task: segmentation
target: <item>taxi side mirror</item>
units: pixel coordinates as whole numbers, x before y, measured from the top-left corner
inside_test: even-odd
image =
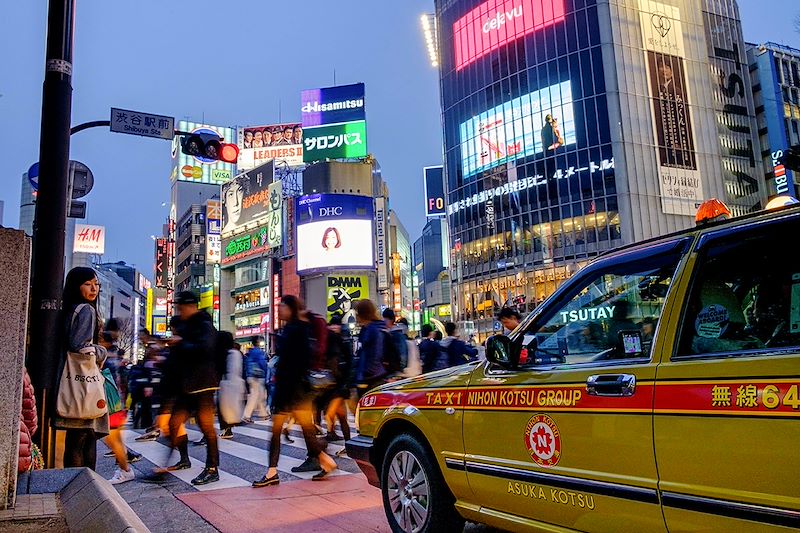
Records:
[[[514,359],[512,342],[506,335],[496,335],[489,338],[486,345],[486,359],[490,362],[506,368],[513,368],[517,363]]]

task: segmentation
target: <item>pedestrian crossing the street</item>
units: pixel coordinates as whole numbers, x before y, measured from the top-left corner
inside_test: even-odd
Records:
[[[267,470],[269,462],[269,444],[272,428],[272,420],[260,420],[248,425],[233,427],[233,439],[218,439],[220,455],[219,472],[221,481],[193,488],[202,491],[251,486],[252,481],[260,478]],[[285,437],[281,437],[281,453],[278,465],[278,471],[282,482],[300,479],[309,479],[317,472],[292,472],[291,469],[303,463],[307,454],[307,448],[299,425],[292,425],[289,431],[294,443],[286,443]],[[124,439],[129,450],[141,454],[148,462],[158,466],[166,466],[177,462],[178,456],[177,450],[168,458],[169,447],[163,438],[156,441],[136,441],[135,438],[142,434],[142,430],[124,431]],[[197,426],[187,425],[187,434],[190,442],[189,449],[192,465],[190,469],[169,472],[169,475],[187,484],[201,472],[204,466],[206,451],[205,446],[193,445],[203,437]],[[360,471],[354,461],[344,455],[344,441],[329,443],[326,451],[337,461],[338,468],[331,476],[357,475]],[[351,421],[351,432],[355,435],[355,430]],[[340,427],[336,431],[341,434]]]

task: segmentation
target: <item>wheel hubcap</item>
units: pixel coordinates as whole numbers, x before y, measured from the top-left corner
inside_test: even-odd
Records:
[[[402,530],[408,533],[418,533],[426,523],[429,511],[429,483],[426,475],[421,465],[415,456],[407,451],[401,451],[395,455],[390,464],[389,469],[387,488],[389,502],[391,511],[395,520]]]

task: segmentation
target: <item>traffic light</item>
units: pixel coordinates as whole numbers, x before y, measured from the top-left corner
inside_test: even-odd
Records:
[[[785,166],[787,169],[800,172],[800,145],[795,145],[782,152],[784,154],[778,158],[779,163]]]
[[[236,144],[224,143],[222,139],[216,135],[208,133],[198,132],[182,136],[180,143],[182,152],[187,155],[209,159],[222,161],[227,163],[236,164],[238,158],[239,150]]]

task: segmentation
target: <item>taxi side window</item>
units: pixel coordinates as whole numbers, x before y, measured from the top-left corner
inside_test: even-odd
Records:
[[[564,305],[556,308],[534,324],[523,335],[520,366],[528,366],[572,364],[611,360],[649,359],[656,326],[679,259],[677,254],[643,261],[613,265],[598,271],[577,288]]]
[[[755,352],[769,352],[783,348],[800,346],[800,262],[788,244],[795,238],[787,226],[771,227],[769,232],[738,234],[712,242],[698,259],[698,271],[693,282],[681,329],[681,339],[678,351],[678,356],[701,356]]]

